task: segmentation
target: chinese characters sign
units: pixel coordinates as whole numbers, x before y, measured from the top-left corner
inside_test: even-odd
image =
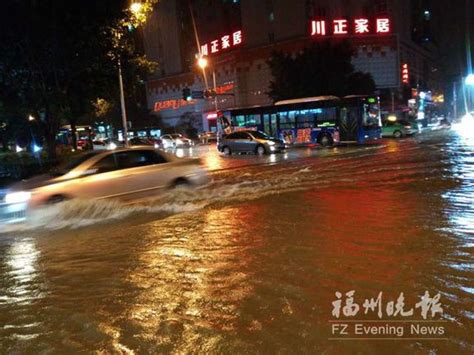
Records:
[[[310,32],[312,37],[323,37],[329,35],[337,36],[358,35],[382,35],[391,33],[391,22],[389,18],[378,18],[371,20],[368,18],[364,18],[349,19],[343,18],[330,21],[324,19],[311,21],[311,25]]]
[[[154,107],[154,112],[158,112],[166,110],[176,110],[187,106],[196,104],[196,100],[185,101],[181,99],[168,99],[170,100],[159,101],[155,102]],[[235,85],[232,81],[231,83],[216,87],[215,91],[218,94],[224,94],[234,89]]]
[[[201,45],[201,56],[207,56],[219,53],[219,52],[227,50],[241,44],[243,40],[242,35],[242,31],[240,30],[234,32],[230,34],[225,35],[208,43]]]
[[[405,84],[409,84],[409,67],[407,63],[403,63],[405,64],[402,64],[402,72],[401,70],[402,76],[402,83]]]

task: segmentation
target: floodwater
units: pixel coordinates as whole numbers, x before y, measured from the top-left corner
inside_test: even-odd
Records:
[[[12,226],[0,235],[0,352],[67,353],[85,352],[124,353],[274,353],[376,354],[380,353],[455,354],[474,353],[474,132],[453,128],[398,141],[386,140],[368,146],[290,151],[286,154],[262,158],[251,156],[221,157],[211,148],[203,152],[203,160],[212,173],[214,183],[198,191],[179,190],[146,202],[126,206],[119,203],[70,202],[43,212],[26,225]],[[333,324],[341,319],[391,321],[396,325],[426,324],[444,328],[443,334],[411,335],[345,337],[334,333]],[[403,291],[406,309],[413,308],[426,290],[432,298],[439,293],[442,310],[425,320],[417,307],[412,316],[378,317],[376,313],[363,314],[363,299],[377,297],[382,291],[384,302],[397,299]],[[334,317],[332,302],[352,289],[360,311],[357,315]]]

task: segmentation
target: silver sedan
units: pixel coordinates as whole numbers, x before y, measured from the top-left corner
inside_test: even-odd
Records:
[[[176,187],[182,185],[197,186],[206,184],[209,180],[207,173],[201,168],[199,159],[181,159],[150,147],[139,146],[131,148],[125,148],[112,151],[93,152],[85,153],[67,165],[47,175],[43,175],[15,184],[8,188],[4,194],[0,195],[0,222],[19,220],[24,218],[28,210],[44,205],[55,203],[75,198],[88,199],[103,199],[116,198],[124,200],[132,200],[148,196],[158,190]]]

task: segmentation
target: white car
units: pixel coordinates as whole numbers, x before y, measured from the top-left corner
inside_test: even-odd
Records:
[[[185,147],[189,147],[193,146],[193,141],[190,139],[186,137],[181,134],[166,134],[168,135],[163,135],[161,138],[161,144],[164,149],[172,148]]]
[[[109,151],[90,152],[85,153],[69,164],[48,175],[43,175],[12,185],[0,195],[0,222],[8,222],[24,219],[30,210],[45,205],[56,203],[75,198],[86,199],[103,199],[116,198],[124,200],[130,200],[147,197],[159,190],[171,188],[181,185],[197,186],[206,184],[209,180],[205,171],[201,168],[199,159],[181,159],[174,156],[147,146],[138,146],[131,148],[125,148]]]

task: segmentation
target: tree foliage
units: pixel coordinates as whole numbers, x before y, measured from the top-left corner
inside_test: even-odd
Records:
[[[294,56],[280,52],[274,52],[268,62],[274,79],[270,84],[269,96],[276,101],[284,99],[325,95],[345,96],[355,94],[371,94],[375,89],[375,84],[370,74],[355,71],[351,59],[354,53],[349,43],[345,42],[332,43],[328,41],[322,41],[314,44]]]
[[[94,112],[94,103],[100,96],[113,102],[118,95],[117,72],[117,58],[121,59],[125,79],[131,89],[154,67],[144,57],[136,54],[133,29],[143,18],[137,19],[127,10],[129,3],[124,0],[41,0],[17,0],[9,3],[8,10],[0,12],[0,42],[2,46],[2,53],[0,57],[0,98],[5,108],[5,114],[15,118],[28,112],[39,117],[51,154],[54,155],[55,136],[61,124],[68,122],[74,125],[78,119]]]

